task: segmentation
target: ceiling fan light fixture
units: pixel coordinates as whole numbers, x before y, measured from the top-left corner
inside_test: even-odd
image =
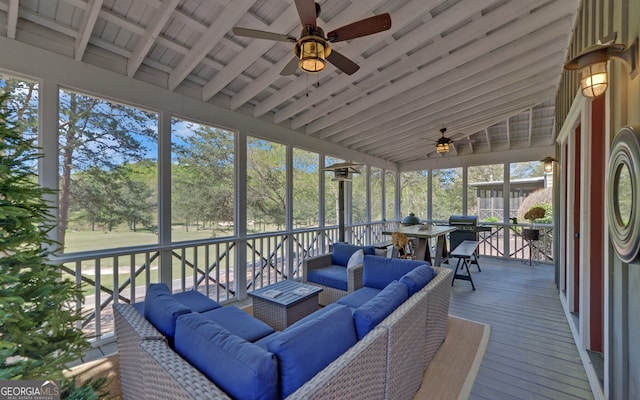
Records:
[[[449,152],[450,148],[450,144],[447,142],[438,142],[436,145],[436,151],[441,154]]]
[[[311,73],[318,73],[325,69],[326,65],[325,59],[329,54],[331,50],[329,44],[326,42],[313,39],[302,41],[299,45],[299,58],[300,56],[299,66],[303,71]]]

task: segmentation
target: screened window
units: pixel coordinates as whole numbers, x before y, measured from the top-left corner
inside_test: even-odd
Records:
[[[382,206],[383,193],[382,184],[384,179],[383,170],[380,168],[370,167],[370,197],[371,221],[380,221],[383,219]]]
[[[172,185],[171,200],[172,242],[234,235],[234,213],[235,150],[233,132],[176,118],[172,118],[172,152],[171,181]]]
[[[158,194],[157,190],[158,152],[157,115],[141,109],[66,90],[59,90],[59,240],[64,244],[66,253],[89,250],[114,248],[157,243],[157,216]]]
[[[396,180],[397,174],[392,171],[386,171],[384,176],[385,182],[385,220],[395,220],[396,216],[395,205],[396,207]]]
[[[247,137],[247,233],[254,233],[280,231],[285,228],[286,212],[286,149],[284,145],[253,137]]]
[[[462,215],[462,168],[451,168],[449,169],[439,169],[431,171],[433,175],[432,210],[432,219],[436,221],[442,221],[447,222],[451,215]]]
[[[510,210],[510,218],[516,217],[519,223],[527,222],[548,223],[552,222],[552,186],[545,187],[544,168],[543,164],[538,161],[510,163],[510,195],[511,199]],[[542,207],[545,211],[545,216],[534,221],[525,219],[526,212],[537,206]]]
[[[339,202],[338,195],[338,182],[333,181],[334,177],[333,171],[325,171],[325,225],[330,226],[339,224],[338,217]],[[344,160],[327,156],[325,159],[325,166],[329,167],[334,164],[344,162]]]
[[[362,223],[367,222],[367,208],[368,210],[367,201],[367,168],[363,166],[360,168],[361,172],[360,174],[353,174],[351,179],[352,195],[352,219],[353,223]]]
[[[400,177],[401,189],[401,218],[403,218],[411,213],[412,213],[421,219],[427,219],[428,217],[427,203],[428,191],[428,171],[423,171],[402,172]]]
[[[504,218],[504,164],[497,164],[493,165],[473,166],[468,168],[467,214],[468,215],[476,215],[483,222],[503,222]]]
[[[294,148],[293,151],[293,226],[295,229],[304,228],[310,228],[319,226],[319,155],[310,151]]]

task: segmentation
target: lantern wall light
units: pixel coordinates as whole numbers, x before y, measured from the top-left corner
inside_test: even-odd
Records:
[[[541,160],[540,160],[543,164],[544,162],[544,171],[547,173],[549,173],[553,171],[553,162],[557,161],[555,158],[548,156]]]
[[[582,94],[588,98],[595,98],[603,94],[607,88],[609,79],[607,69],[607,61],[613,59],[619,59],[624,63],[632,80],[638,74],[638,37],[634,42],[629,46],[612,43],[595,45],[588,48],[564,65],[564,68],[568,70],[578,70]],[[615,34],[613,34],[611,42],[615,40]]]

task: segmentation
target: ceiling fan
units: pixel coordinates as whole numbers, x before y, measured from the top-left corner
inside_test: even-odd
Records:
[[[358,167],[363,164],[345,162],[343,163],[336,163],[321,170],[326,171],[334,171],[334,181],[351,181],[352,174],[360,174],[360,171]]]
[[[334,43],[361,37],[387,30],[391,28],[391,19],[388,13],[378,15],[351,23],[330,32],[325,37],[324,32],[315,22],[320,13],[320,5],[312,0],[294,0],[303,27],[299,38],[284,34],[275,33],[239,27],[234,27],[233,31],[236,35],[254,38],[295,43],[294,48],[295,57],[286,65],[280,73],[282,75],[293,75],[299,66],[304,72],[317,73],[323,70],[326,65],[325,59],[349,76],[354,73],[360,68],[357,64],[338,52],[331,49],[330,43]]]
[[[445,133],[447,129],[443,127],[440,131],[442,135],[436,142],[436,151],[441,154],[449,152],[450,148],[452,144],[467,144],[474,143],[474,141],[469,139],[464,139],[454,140],[448,137],[445,137]]]

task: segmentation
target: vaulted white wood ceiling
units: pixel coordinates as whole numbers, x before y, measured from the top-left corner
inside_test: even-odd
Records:
[[[319,0],[322,11],[316,23],[327,32],[357,20],[384,13],[391,14],[391,30],[331,45],[361,67],[351,76],[330,65],[320,74],[307,74],[298,70],[295,75],[281,77],[280,72],[293,56],[292,43],[235,36],[231,29],[236,26],[300,37],[301,23],[293,0],[0,0],[6,30],[0,29],[8,38],[57,52],[72,58],[292,129],[311,136],[400,164],[439,157],[434,145],[443,126],[453,139],[471,139],[472,143],[453,145],[452,156],[548,146],[554,142],[554,101],[579,0]]]

